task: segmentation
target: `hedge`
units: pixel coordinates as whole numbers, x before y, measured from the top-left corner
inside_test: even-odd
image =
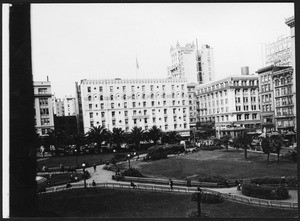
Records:
[[[282,179],[279,177],[260,177],[256,178],[252,178],[248,181],[250,181],[250,183],[262,185],[275,184],[280,185],[278,184],[282,184]],[[285,180],[285,184],[289,185],[287,186],[290,187],[297,187],[298,183],[297,177],[286,177]]]
[[[131,169],[128,169],[123,172],[123,176],[139,177],[144,177],[138,170],[134,168],[129,168]]]
[[[260,185],[251,183],[243,183],[242,188],[242,193],[247,196],[259,198],[264,199],[268,199],[272,200],[276,199],[288,199],[289,197],[288,191],[286,187],[282,186],[278,187],[273,187],[264,185]]]
[[[227,186],[228,185],[227,183],[227,179],[224,177],[218,175],[216,176],[211,176],[201,177],[199,178],[199,182],[208,182],[217,183],[219,185],[223,185]]]

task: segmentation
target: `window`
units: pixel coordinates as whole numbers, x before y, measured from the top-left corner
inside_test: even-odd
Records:
[[[101,112],[101,117],[104,118],[105,116],[105,112]]]
[[[154,101],[153,102],[152,100],[151,105],[154,106]]]
[[[147,123],[147,118],[144,118],[144,123]]]
[[[150,85],[150,90],[153,91],[153,85]]]
[[[90,118],[93,118],[93,112],[90,112],[89,114]]]
[[[91,92],[91,87],[87,87],[87,91],[90,92]]]
[[[132,102],[132,106],[135,107],[136,107],[136,106],[135,102]]]
[[[93,127],[94,126],[94,122],[92,121],[90,121],[90,127]]]
[[[241,114],[238,114],[237,116],[237,120],[241,120]]]
[[[154,116],[152,119],[153,123],[157,122],[156,121],[156,118]]]
[[[99,92],[103,92],[103,87],[101,86],[99,86]]]
[[[257,119],[257,114],[252,114],[252,119]]]
[[[115,126],[115,124],[116,120],[112,120],[112,125]]]
[[[112,111],[112,117],[115,117],[115,111]]]
[[[249,114],[245,114],[245,120],[249,119]]]
[[[126,86],[123,86],[123,92],[127,91],[126,90]]]
[[[113,100],[113,95],[112,96],[111,94],[110,99]]]
[[[162,90],[165,90],[165,85],[162,85]]]
[[[110,92],[113,92],[113,86],[110,86]]]
[[[136,110],[133,110],[133,115],[136,115]]]
[[[142,85],[142,91],[145,91],[145,85]]]
[[[132,94],[132,98],[134,101],[135,97],[135,94]]]
[[[39,101],[40,105],[48,105],[48,99],[41,98]]]

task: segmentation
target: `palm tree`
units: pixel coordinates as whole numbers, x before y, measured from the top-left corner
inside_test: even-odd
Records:
[[[148,133],[148,138],[153,141],[156,146],[158,140],[159,140],[162,135],[162,133],[161,128],[160,130],[157,126],[153,125],[155,126],[152,126],[152,129],[151,127]]]
[[[136,126],[132,128],[130,135],[130,137],[133,141],[135,145],[136,148],[137,146],[139,150],[140,148],[140,141],[141,141],[145,140],[145,136],[144,133],[145,135],[144,129],[143,131],[141,127],[138,127]]]
[[[162,143],[167,143],[172,144],[177,143],[182,140],[182,138],[180,134],[176,131],[169,131],[167,132],[163,132],[162,135],[161,140],[162,138]]]
[[[76,149],[78,150],[80,146],[82,146],[86,144],[86,138],[84,134],[80,133],[76,133],[72,135],[71,136],[72,144],[76,145]]]
[[[64,131],[60,130],[56,130],[50,129],[49,131],[48,129],[47,135],[48,135],[46,139],[46,145],[54,145],[55,147],[56,152],[58,153],[58,148],[62,148],[64,149],[68,142],[68,137],[67,135]]]
[[[112,135],[111,133],[112,138],[112,142],[116,144],[117,145],[117,149],[120,149],[121,147],[121,143],[123,143],[125,139],[124,134],[124,130],[123,132],[122,128],[113,128]]]
[[[96,143],[96,144],[98,151],[98,152],[102,152],[102,150],[101,145],[103,141],[107,141],[108,135],[109,133],[107,129],[103,126],[94,126],[88,131],[87,136],[87,137],[90,143]]]

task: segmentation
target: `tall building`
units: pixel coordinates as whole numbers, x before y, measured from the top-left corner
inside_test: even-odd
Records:
[[[259,91],[258,78],[256,75],[243,75],[239,76],[233,76],[209,83],[196,86],[196,95],[199,102],[199,111],[198,115],[199,123],[215,122],[216,136],[219,138],[227,134],[228,134],[234,137],[241,131],[248,131],[259,132],[260,124],[260,116],[258,92]]]
[[[75,97],[71,97],[70,95],[69,97],[65,96],[67,97],[60,99],[62,98],[55,98],[55,103],[54,114],[57,116],[75,116],[76,114],[76,102]]]
[[[98,126],[102,125],[111,130],[115,127],[121,128],[126,131],[130,131],[135,126],[142,127],[145,131],[155,125],[163,131],[177,131],[183,136],[189,136],[189,132],[190,128],[189,123],[187,83],[186,79],[118,79],[88,80],[81,80],[80,85],[77,84],[77,90],[78,98],[81,102],[83,125],[84,133],[88,132],[92,126]]]
[[[214,57],[214,52],[213,48],[208,45],[202,45],[201,50],[198,50],[197,48],[197,82],[201,84],[203,84],[211,82],[215,80],[215,76]]]
[[[241,67],[241,75],[249,75],[249,67],[247,66],[243,66],[245,67]]]
[[[273,73],[272,77],[274,88],[274,100],[275,100],[274,104],[275,108],[275,126],[276,130],[281,132],[296,131],[296,107],[295,98],[296,94],[293,90],[293,80],[294,76],[292,67],[288,67],[281,70],[277,70],[277,71]]]
[[[170,50],[171,60],[171,66],[168,67],[168,77],[171,78],[186,78],[188,82],[188,83],[193,82],[197,82],[197,72],[196,53],[196,49],[194,43],[190,44],[186,44],[185,46],[179,46],[181,45],[177,42],[176,46],[175,47],[171,46]]]
[[[259,77],[259,92],[261,111],[261,124],[262,130],[263,132],[267,132],[276,130],[275,123],[275,105],[273,77],[274,72],[287,68],[285,67],[280,67],[272,65],[260,69],[255,72],[258,73]]]
[[[38,134],[42,135],[46,134],[49,129],[54,129],[53,107],[52,102],[51,86],[51,82],[47,80],[48,81],[36,81],[33,83],[34,87],[34,101],[35,115],[35,119],[36,125],[35,123],[36,130]]]
[[[195,88],[197,84],[195,83],[189,83],[188,85],[187,83],[188,99],[189,111],[190,127],[191,129],[196,128],[197,116],[197,101],[196,97]]]
[[[187,78],[187,83],[200,83],[200,84],[209,82],[214,81],[215,77],[214,60],[214,53],[213,48],[208,45],[203,45],[199,51],[197,46],[196,48],[194,44],[195,43],[187,44],[181,47],[178,41],[175,47],[171,46],[170,52],[171,58],[171,66],[168,67],[168,78]]]

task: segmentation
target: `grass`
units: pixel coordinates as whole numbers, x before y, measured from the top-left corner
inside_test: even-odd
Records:
[[[277,162],[277,156],[271,155],[270,158],[270,162],[267,163],[265,154],[248,152],[248,158],[244,160],[244,150],[237,151],[233,150],[228,151],[221,149],[223,150],[205,151],[200,151],[193,154],[172,157],[168,159],[149,162],[140,162],[142,163],[133,164],[144,176],[184,179],[190,177],[195,180],[201,176],[212,176],[219,175],[231,179],[267,176],[279,176],[283,175],[288,176],[297,176],[297,164],[293,162],[285,160],[281,160],[279,164]]]
[[[103,218],[112,217],[156,218],[161,217],[168,218],[174,217],[182,218],[186,217],[186,212],[191,209],[197,209],[196,203],[190,200],[191,195],[143,191],[137,190],[120,190],[112,189],[92,188],[85,191],[77,189],[54,193],[50,193],[38,195],[40,216],[43,217],[101,217]],[[202,210],[209,214],[214,218],[288,218],[297,216],[297,210],[285,210],[268,208],[241,204],[232,202],[226,200],[222,203],[218,204],[202,204]]]
[[[69,166],[75,167],[76,165],[76,156],[74,155],[69,155],[67,156],[54,156],[47,158],[39,158],[38,162],[38,167],[40,168],[44,166],[51,167],[59,167],[60,163],[68,167]],[[105,163],[106,161],[110,160],[114,157],[115,153],[109,153],[105,154],[96,154],[82,155],[78,155],[77,158],[77,164],[80,165],[84,162],[88,162],[90,165],[97,164]]]

